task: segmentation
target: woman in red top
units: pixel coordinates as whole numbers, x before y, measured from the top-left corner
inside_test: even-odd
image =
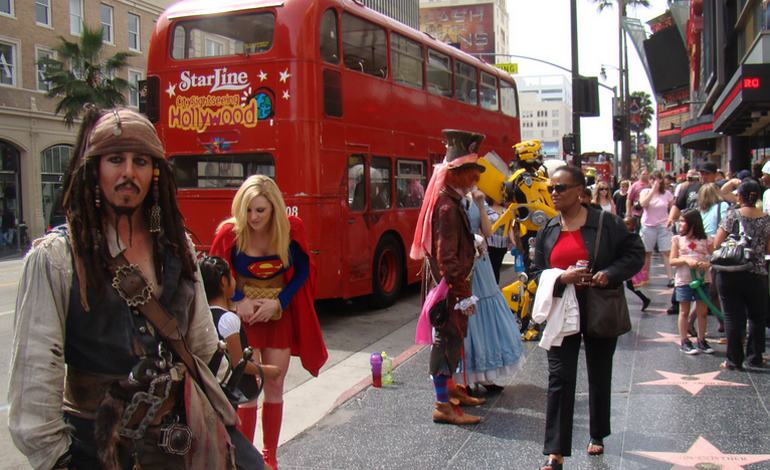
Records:
[[[554,288],[553,296],[561,296],[566,284],[575,284],[580,314],[580,332],[563,338],[561,346],[552,346],[547,352],[549,367],[549,383],[546,416],[545,442],[543,452],[549,458],[540,470],[562,470],[565,456],[571,456],[573,418],[578,358],[581,340],[585,341],[585,346],[589,388],[590,438],[587,451],[591,456],[604,453],[603,438],[610,434],[610,407],[612,364],[617,338],[595,338],[586,335],[586,309],[585,286],[619,286],[637,272],[644,264],[644,247],[638,235],[629,232],[620,217],[605,212],[597,259],[592,259],[596,242],[601,210],[580,203],[580,195],[585,189],[585,178],[580,169],[568,166],[557,169],[551,177],[550,192],[559,215],[553,218],[538,232],[532,269],[536,277],[545,269],[559,268],[564,270]],[[588,260],[594,274],[583,267],[576,267],[579,260]]]
[[[280,190],[273,180],[264,175],[255,175],[248,178],[238,190],[232,204],[232,217],[226,220],[218,227],[210,252],[212,256],[222,257],[229,262],[236,282],[236,291],[232,299],[236,312],[244,323],[248,342],[254,349],[257,362],[278,366],[282,371],[278,378],[265,378],[262,412],[263,452],[265,462],[277,470],[276,452],[282,420],[283,402],[283,386],[291,355],[299,356],[305,369],[315,376],[328,357],[313,304],[315,273],[309,256],[302,221],[296,217],[287,217],[285,206]],[[255,422],[256,410],[247,408],[238,412],[242,420]]]

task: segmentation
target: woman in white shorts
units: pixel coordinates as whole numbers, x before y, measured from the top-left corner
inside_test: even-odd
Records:
[[[650,261],[652,253],[656,246],[663,259],[669,287],[673,287],[672,269],[668,261],[672,237],[671,227],[667,224],[669,211],[674,200],[673,194],[666,189],[664,178],[660,172],[656,172],[651,176],[652,187],[642,190],[639,200],[643,210],[641,220],[642,227],[640,233],[646,252],[644,271],[649,274]]]

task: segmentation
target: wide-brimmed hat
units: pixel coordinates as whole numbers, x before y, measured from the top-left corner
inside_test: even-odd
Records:
[[[475,168],[482,172],[486,171],[484,167],[477,162],[479,158],[478,153],[479,147],[485,136],[482,134],[466,131],[451,129],[444,129],[442,132],[446,140],[446,153],[444,161],[450,170],[455,170],[463,168]]]

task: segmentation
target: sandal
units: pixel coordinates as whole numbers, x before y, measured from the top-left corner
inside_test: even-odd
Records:
[[[603,439],[597,439],[591,438],[587,447],[587,451],[588,455],[596,456],[597,455],[603,455],[604,451]]]
[[[738,370],[739,371],[745,370],[742,367],[731,365],[728,361],[724,361],[719,365],[720,369],[721,369],[732,371]]]
[[[563,462],[561,463],[555,460],[556,459],[549,458],[545,463],[544,465],[539,468],[539,470],[563,470]]]

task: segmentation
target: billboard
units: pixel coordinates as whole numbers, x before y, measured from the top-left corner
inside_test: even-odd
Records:
[[[420,8],[420,29],[442,42],[458,45],[460,49],[471,54],[482,53],[495,53],[494,3],[444,7]]]

